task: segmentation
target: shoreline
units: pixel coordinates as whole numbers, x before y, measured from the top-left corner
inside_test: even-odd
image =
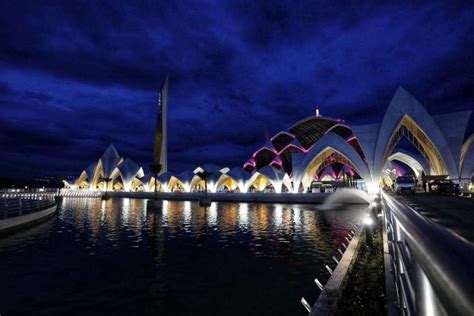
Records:
[[[331,193],[208,193],[207,196],[211,201],[218,202],[233,202],[256,203],[274,203],[297,204],[322,204]],[[191,201],[198,201],[203,198],[203,193],[159,192],[156,195],[158,200]],[[146,199],[153,200],[155,195],[154,192],[108,192],[107,195],[111,197]],[[344,204],[367,204],[367,202],[356,196],[344,199]],[[104,192],[100,195],[74,195],[74,191],[71,191],[72,194],[65,193],[61,196],[68,197],[100,197],[104,195]]]

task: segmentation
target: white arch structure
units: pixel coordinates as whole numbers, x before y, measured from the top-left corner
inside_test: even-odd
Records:
[[[293,172],[292,176],[293,184],[293,192],[297,193],[301,183],[304,187],[308,187],[313,179],[314,174],[321,164],[335,152],[339,157],[336,158],[344,158],[343,164],[348,165],[356,171],[361,177],[363,181],[367,181],[371,178],[369,170],[359,154],[345,139],[334,133],[329,133],[325,135],[317,142],[313,146],[306,154],[297,154],[293,156]]]
[[[298,192],[301,186],[308,187],[313,179],[315,173],[335,162],[341,162],[347,170],[354,171],[361,177],[370,191],[378,187],[385,164],[390,161],[399,161],[411,167],[419,178],[422,171],[427,175],[447,176],[454,181],[465,179],[470,181],[474,174],[474,134],[464,141],[464,134],[472,111],[461,112],[439,115],[430,115],[424,107],[408,92],[400,86],[391,100],[381,123],[349,127],[341,123],[335,124],[323,133],[313,128],[303,135],[316,139],[310,148],[304,148],[292,133],[280,132],[273,137],[272,142],[278,138],[287,139],[280,145],[287,144],[276,153],[271,142],[259,151],[266,150],[278,157],[273,159],[271,163],[257,170],[254,162],[247,162],[254,168],[246,168],[253,173],[245,173],[242,168],[218,168],[214,165],[205,165],[201,168],[213,173],[208,182],[208,188],[212,193],[224,184],[245,194],[253,184],[259,191],[271,184],[277,193],[281,192],[284,185],[290,192]],[[145,190],[154,191],[154,178],[143,174],[143,170],[129,160],[124,160],[117,152],[114,146],[110,145],[98,161],[91,164],[83,171],[75,181],[64,182],[72,188],[106,189],[104,179],[110,178],[108,190],[112,190],[115,184],[121,183],[126,191],[143,184]],[[176,184],[188,193],[202,180],[190,170],[177,175],[167,172],[159,176],[160,190],[169,192]],[[290,153],[292,169],[288,168],[291,174],[283,173],[281,156],[290,147],[298,148],[298,152]],[[397,145],[402,137],[407,138],[418,151],[420,155],[398,150]],[[321,119],[321,129],[332,119]],[[340,127],[345,128],[345,133],[337,132]],[[315,119],[311,117],[306,120]]]
[[[422,172],[423,172],[428,175],[428,169],[425,167],[416,159],[413,156],[406,153],[401,152],[397,152],[388,157],[387,161],[392,161],[394,160],[399,161],[409,166],[414,172],[416,177],[418,178],[420,177]]]

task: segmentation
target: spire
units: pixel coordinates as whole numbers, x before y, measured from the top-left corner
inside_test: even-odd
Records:
[[[316,117],[320,117],[321,115],[320,114],[319,107],[317,107],[316,110]]]
[[[166,76],[161,87],[158,104],[157,113],[156,123],[155,140],[154,147],[153,164],[157,165],[161,165],[161,173],[167,172],[167,119],[168,97],[168,90],[169,74],[166,74]]]

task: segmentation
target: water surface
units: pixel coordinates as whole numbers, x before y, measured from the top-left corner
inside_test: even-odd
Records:
[[[299,300],[303,295],[312,304],[320,293],[313,281],[316,276],[324,281],[329,277],[323,268],[326,263],[334,265],[330,259],[346,235],[349,228],[358,221],[365,210],[365,205],[330,211],[317,210],[315,206],[299,205],[232,203],[213,203],[208,209],[200,208],[195,202],[180,202],[164,201],[162,209],[157,211],[147,211],[147,200],[120,198],[110,200],[65,198],[58,216],[38,226],[0,240],[0,314],[5,315],[21,314],[54,315],[112,314],[117,315],[307,315]]]

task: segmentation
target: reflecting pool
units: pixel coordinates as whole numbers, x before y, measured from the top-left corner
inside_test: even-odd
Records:
[[[0,311],[2,315],[33,314],[38,315],[91,314],[138,315],[307,315],[299,300],[303,295],[312,304],[320,293],[313,281],[315,277],[326,282],[328,276],[323,265],[329,263],[352,225],[360,220],[367,206],[353,206],[349,208],[327,211],[317,210],[315,206],[305,205],[231,203],[214,203],[205,210],[193,202],[164,201],[161,210],[147,210],[147,200],[114,198],[110,200],[65,198],[58,216],[30,229],[0,239]]]

